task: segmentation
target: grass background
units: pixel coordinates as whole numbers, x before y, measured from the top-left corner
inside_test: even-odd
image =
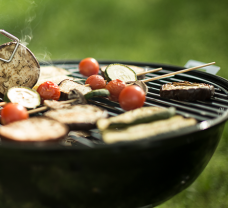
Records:
[[[94,1],[82,0],[55,1],[51,0],[0,0],[0,28],[5,30],[26,42],[39,61],[82,59],[86,57],[93,57],[99,60],[117,60],[151,62],[183,66],[190,59],[206,62],[216,61],[216,65],[221,67],[218,75],[228,79],[227,67],[228,63],[228,29],[227,0],[214,1],[210,0],[193,0],[189,1],[177,0],[170,1],[160,0],[98,0]],[[189,188],[158,207],[163,208],[203,208],[228,207],[228,164],[228,126],[226,125],[221,141],[209,164],[200,176]],[[8,41],[6,37],[0,36],[0,45]]]

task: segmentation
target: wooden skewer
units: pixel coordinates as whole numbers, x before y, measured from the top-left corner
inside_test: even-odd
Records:
[[[137,77],[138,76],[150,73],[156,72],[162,70],[162,68],[156,68],[158,69],[154,69],[147,71],[139,73],[137,73]]]
[[[179,71],[174,72],[159,76],[143,80],[141,80],[145,83],[146,82],[152,81],[163,78],[171,76],[182,73],[190,71],[196,69],[208,66],[214,64],[215,64],[215,62],[211,62],[211,63],[206,64],[190,68],[181,70]]]
[[[137,73],[137,76],[140,76],[145,74],[152,73],[162,70],[161,66],[160,68],[158,68],[147,71],[139,73]],[[91,85],[87,84],[86,83],[85,87],[89,87]],[[107,81],[106,79],[105,81]]]
[[[30,110],[27,112],[30,114],[41,112],[46,110],[49,108],[46,106],[42,106],[42,107]]]
[[[1,102],[0,105],[0,107],[6,105],[8,103],[6,102]]]
[[[32,114],[44,111],[48,109],[48,107],[47,106],[44,106],[34,109],[28,111],[29,114]],[[78,99],[70,99],[72,100],[63,101],[59,101],[64,104],[68,104],[73,102],[77,100]]]

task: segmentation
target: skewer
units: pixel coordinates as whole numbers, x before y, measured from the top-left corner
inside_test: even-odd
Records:
[[[47,106],[44,106],[34,109],[28,111],[29,115],[30,114],[41,112],[46,110],[49,108]],[[73,102],[77,100],[78,99],[70,99],[72,100],[63,101],[59,101],[64,104],[68,104]]]
[[[1,102],[0,105],[0,107],[6,105],[8,103],[6,102]]]
[[[145,74],[152,73],[162,70],[161,66],[160,68],[158,68],[147,71],[139,73],[137,73],[137,76],[140,76]],[[85,87],[89,87],[91,85],[87,84],[86,83]],[[105,81],[107,81],[106,79]],[[130,85],[131,85],[131,84],[130,83]]]
[[[137,77],[138,76],[146,74],[156,72],[162,70],[162,68],[157,68],[155,69],[154,69],[147,71],[139,73],[137,73]]]
[[[153,81],[158,79],[162,79],[163,78],[172,76],[178,74],[190,71],[196,69],[208,66],[214,64],[215,64],[215,62],[211,62],[211,63],[206,64],[190,68],[181,70],[179,71],[174,72],[159,76],[143,80],[141,80],[145,83],[146,82]]]

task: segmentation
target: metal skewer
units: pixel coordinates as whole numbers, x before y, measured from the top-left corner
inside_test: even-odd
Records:
[[[0,29],[0,33],[10,39],[16,42],[17,42],[17,43],[12,54],[8,60],[1,58],[0,59],[1,60],[8,63],[11,62],[11,61],[13,58],[18,48],[20,41],[18,38],[9,33],[4,30]]]

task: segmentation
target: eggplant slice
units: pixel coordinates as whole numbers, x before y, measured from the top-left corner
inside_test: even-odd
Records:
[[[48,142],[58,141],[65,138],[68,134],[69,130],[67,126],[55,120],[43,117],[33,117],[28,119],[14,122],[11,123],[3,126],[0,126],[0,138],[4,141],[26,142],[45,142],[50,141]]]
[[[108,112],[105,110],[93,105],[87,105],[89,104],[85,105],[76,105],[69,108],[54,110],[49,111],[44,114],[45,116],[56,120],[69,126],[70,130],[88,130],[96,127],[96,123],[98,119],[108,117]]]
[[[40,73],[40,66],[37,60],[34,55],[28,48],[21,44],[19,44],[19,46],[12,60],[8,63],[1,60],[0,61],[0,93],[5,94],[9,88],[16,86],[22,86],[31,88],[37,83]],[[10,42],[4,44],[0,46],[0,57],[4,59],[9,59],[9,58],[13,52],[15,47],[16,47],[16,43],[14,42]]]
[[[213,97],[215,90],[213,85],[211,85],[203,83],[193,83],[186,81],[181,81],[183,82],[178,82],[168,83],[161,86],[160,91],[160,96],[164,98],[170,99],[174,99],[184,101],[192,101],[201,100],[203,101],[211,98],[212,97]]]

